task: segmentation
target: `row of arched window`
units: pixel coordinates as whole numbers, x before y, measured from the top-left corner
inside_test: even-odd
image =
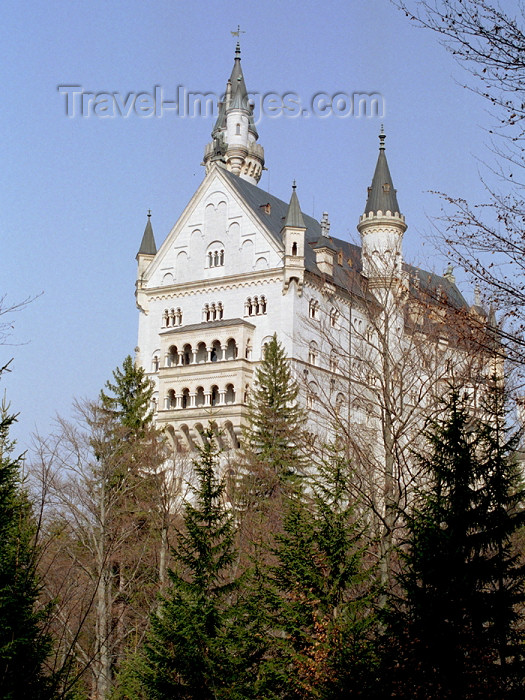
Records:
[[[180,346],[172,345],[169,349],[165,357],[165,367],[170,367],[213,362],[236,359],[238,355],[238,350],[237,345],[234,339],[230,338],[226,343],[216,340],[208,344],[202,341],[194,345],[187,343]]]
[[[208,252],[207,257],[208,267],[210,268],[215,267],[224,266],[224,249],[217,249]]]
[[[178,393],[172,389],[169,390],[165,398],[165,409],[185,409],[192,408],[222,406],[236,403],[236,392],[233,384],[230,383],[222,388],[215,384],[205,389],[204,387],[198,386],[194,392],[190,392],[190,388],[184,388]]]
[[[203,308],[202,317],[203,322],[206,322],[218,320],[222,320],[224,311],[223,307],[222,302],[215,303],[205,304]]]
[[[317,367],[319,363],[319,349],[317,344],[315,341],[311,341],[309,345],[308,354],[308,363]],[[339,371],[339,357],[337,352],[335,349],[331,349],[329,356],[329,369],[331,372],[335,372]]]
[[[163,314],[162,321],[162,326],[166,328],[171,327],[176,327],[182,325],[183,314],[180,308],[175,309],[173,307],[171,310],[165,309]]]
[[[260,296],[248,297],[245,303],[245,316],[262,315],[267,314],[267,302],[266,297],[264,295]]]
[[[309,302],[309,317],[312,319],[319,319],[320,315],[320,306],[319,301],[315,299],[311,299]],[[332,307],[329,314],[329,322],[331,328],[337,328],[339,325],[339,321],[340,315],[338,310],[334,307]]]

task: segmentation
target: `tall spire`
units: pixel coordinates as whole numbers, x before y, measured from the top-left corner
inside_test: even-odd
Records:
[[[241,65],[241,53],[239,41],[237,42],[233,66],[230,77],[227,82],[224,98],[218,105],[218,116],[212,131],[212,142],[206,145],[203,163],[208,172],[213,163],[220,163],[229,170],[252,183],[257,184],[261,176],[264,164],[264,150],[257,142],[258,136],[253,113],[253,108],[250,103]]]
[[[396,195],[389,169],[385,152],[385,143],[386,136],[384,132],[383,125],[381,129],[379,136],[380,143],[379,148],[379,153],[372,184],[368,189],[368,196],[365,208],[365,214],[376,214],[380,211],[384,214],[389,211],[393,214],[400,213]]]
[[[292,193],[286,216],[284,224],[284,227],[302,228],[306,229],[299,202],[296,192],[296,184],[294,179],[292,187]]]
[[[151,222],[151,210],[148,210],[147,221],[143,236],[139,250],[137,255],[156,255],[157,251],[152,227]]]

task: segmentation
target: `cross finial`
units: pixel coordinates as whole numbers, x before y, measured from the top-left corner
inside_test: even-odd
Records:
[[[151,209],[148,209],[148,213],[147,215],[149,219],[151,216]]]
[[[292,185],[293,190],[297,189],[296,188],[296,181],[294,178]]]

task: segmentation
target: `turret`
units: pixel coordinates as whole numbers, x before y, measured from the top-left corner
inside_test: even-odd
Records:
[[[136,289],[137,303],[140,304],[139,297],[139,293],[143,285],[144,272],[155,256],[157,251],[152,227],[151,222],[151,211],[148,210],[147,221],[139,250],[136,256],[137,264],[138,262]]]
[[[227,83],[224,100],[219,103],[218,117],[212,132],[212,142],[206,145],[203,163],[206,167],[206,173],[210,169],[213,163],[218,163],[232,172],[253,184],[257,184],[261,176],[264,165],[264,149],[257,143],[258,135],[253,116],[253,107],[249,102],[241,66],[240,46],[237,42],[234,64],[230,78]]]
[[[304,282],[305,257],[305,233],[306,229],[299,202],[296,192],[295,180],[292,187],[292,193],[285,220],[281,233],[284,249],[284,262],[283,295],[287,292],[292,279],[296,281],[299,295],[301,295]]]
[[[362,267],[363,275],[369,279],[370,286],[390,286],[393,280],[402,280],[402,243],[403,235],[407,227],[404,216],[400,212],[396,194],[387,162],[384,142],[386,137],[381,127],[379,153],[375,171],[371,185],[368,189],[368,196],[364,213],[361,217],[357,227],[362,239]]]

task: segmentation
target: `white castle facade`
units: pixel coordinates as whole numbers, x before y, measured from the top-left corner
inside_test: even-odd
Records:
[[[326,213],[320,222],[302,213],[295,187],[287,203],[256,187],[265,164],[241,69],[240,50],[237,46],[233,69],[204,158],[206,176],[158,251],[149,216],[137,259],[136,300],[140,315],[136,360],[155,382],[155,418],[158,425],[166,428],[177,450],[191,450],[201,443],[201,431],[213,420],[223,448],[237,447],[246,413],[246,401],[267,342],[275,332],[290,359],[313,425],[326,432],[338,417],[348,425],[369,427],[374,420],[374,393],[391,391],[393,401],[425,402],[421,389],[435,372],[435,357],[443,369],[447,361],[447,333],[432,339],[432,352],[419,343],[411,362],[417,382],[402,380],[398,369],[385,378],[386,362],[395,365],[417,335],[424,336],[425,319],[418,319],[408,300],[410,290],[430,289],[434,298],[443,296],[457,308],[468,308],[449,271],[442,277],[410,267],[403,262],[402,241],[406,223],[398,205],[385,154],[384,135],[380,136],[379,156],[363,214],[357,218],[362,247],[332,236]],[[483,319],[483,310],[476,306],[473,312]]]

